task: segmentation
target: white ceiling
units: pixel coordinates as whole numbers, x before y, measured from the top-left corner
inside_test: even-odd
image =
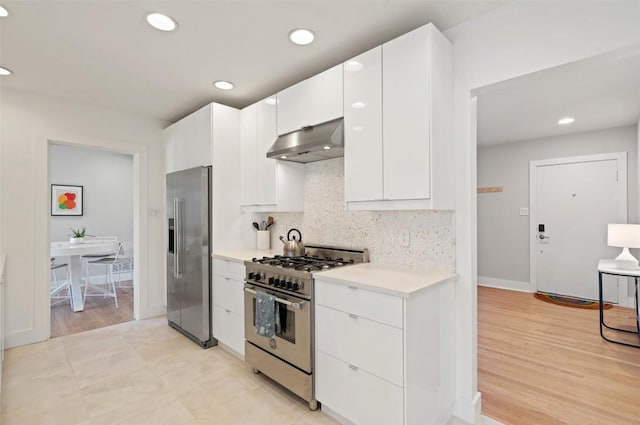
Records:
[[[548,70],[499,83],[478,90],[478,146],[485,146],[513,142],[636,124],[640,116],[640,46],[634,46],[629,48]],[[557,121],[564,117],[574,117],[575,123],[568,125],[558,125]]]
[[[421,25],[432,22],[442,31],[502,5],[506,1],[408,1],[398,0],[376,1],[258,1],[67,1],[44,0],[40,1],[3,1],[11,16],[0,20],[0,65],[10,69],[15,73],[0,80],[2,86],[31,91],[84,103],[103,106],[172,122],[212,101],[235,107],[243,107]],[[151,11],[164,12],[178,21],[178,31],[165,34],[148,26],[144,17]],[[295,27],[306,27],[316,31],[316,41],[310,46],[302,47],[291,44],[286,35]],[[212,81],[221,79],[233,81],[237,87],[227,93],[214,88]]]

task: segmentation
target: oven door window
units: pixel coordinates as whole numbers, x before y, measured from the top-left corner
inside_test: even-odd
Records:
[[[276,302],[276,319],[275,336],[285,340],[293,344],[296,342],[295,328],[296,316],[296,311],[288,310],[286,305],[281,303]],[[256,300],[254,296],[253,301],[253,311],[256,312]],[[253,318],[253,326],[256,327],[256,316],[254,313]]]

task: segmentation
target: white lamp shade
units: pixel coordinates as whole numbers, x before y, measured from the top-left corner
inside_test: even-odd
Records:
[[[628,248],[640,248],[640,224],[608,224],[607,242],[608,246]]]

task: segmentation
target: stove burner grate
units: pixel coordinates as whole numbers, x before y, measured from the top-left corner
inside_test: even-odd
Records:
[[[294,257],[288,257],[277,255],[273,257],[252,258],[252,262],[256,263],[308,272],[324,270],[348,264],[353,264],[353,260],[346,261],[341,258],[328,258],[317,256],[309,255]]]

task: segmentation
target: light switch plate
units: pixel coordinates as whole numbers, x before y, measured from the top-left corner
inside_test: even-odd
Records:
[[[519,210],[519,215],[522,216],[528,216],[529,214],[529,208],[527,207],[521,207]]]

